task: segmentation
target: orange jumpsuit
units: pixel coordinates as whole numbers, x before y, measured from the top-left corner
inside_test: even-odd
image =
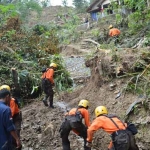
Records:
[[[18,108],[18,103],[17,105],[14,98],[11,98],[10,103],[10,107],[13,120],[13,122],[15,126],[18,137],[20,138],[21,125],[22,119],[22,118],[19,107]],[[16,142],[14,138],[12,140],[13,145],[16,146]]]
[[[86,126],[87,127],[91,126],[90,125],[90,119],[88,110],[84,108],[79,108],[78,111],[80,111],[82,115],[82,116],[84,119],[84,123]],[[69,112],[65,114],[66,116],[69,115],[75,115],[76,111],[77,108],[72,108]],[[72,131],[78,135],[80,134],[76,131],[77,130],[72,129]]]
[[[111,37],[120,35],[120,33],[121,33],[119,29],[115,28],[113,28],[109,30],[109,36],[111,36]]]
[[[90,119],[88,110],[84,108],[79,108],[78,111],[80,111],[84,119],[85,124],[88,128],[90,125]],[[68,114],[69,115],[75,115],[76,111],[77,108],[74,108],[70,110]]]
[[[84,150],[89,150],[91,149],[87,147],[86,144],[87,140],[86,142],[87,136],[87,127],[91,126],[90,125],[89,113],[87,109],[83,108],[78,108],[78,111],[77,108],[74,108],[72,109],[66,114],[66,118],[62,125],[61,126],[61,134],[62,142],[63,150],[71,150],[70,146],[70,142],[68,137],[71,130],[84,139]],[[84,117],[85,126],[82,122],[78,122],[74,123],[78,126],[72,126],[71,123],[72,125],[71,119],[72,117],[71,116],[75,115],[76,111],[76,110],[81,113],[82,117],[83,119]]]
[[[43,73],[42,77],[40,78],[45,78],[49,79],[49,80],[53,85],[54,83],[54,79],[53,78],[54,74],[54,70],[51,68],[49,69],[47,69],[47,71]]]
[[[109,119],[111,118],[109,118],[105,116],[100,116],[98,117],[93,121],[91,125],[88,129],[87,134],[87,140],[88,142],[92,142],[93,136],[95,131],[100,130],[98,129],[102,129],[108,133],[111,134],[119,129],[115,126],[115,124]],[[112,118],[114,121],[118,126],[121,131],[121,129],[124,130],[126,125],[126,123],[124,127],[123,123],[116,117],[115,117],[113,118]],[[113,145],[113,143],[111,142],[108,148],[109,150]]]
[[[53,80],[54,73],[54,69],[52,68],[48,68],[46,72],[43,73],[41,78],[44,79],[45,78],[49,80],[50,82],[48,84],[44,82],[43,84],[42,82],[42,87],[45,94],[45,96],[43,100],[44,105],[47,106],[48,106],[47,101],[48,97],[49,99],[50,105],[48,105],[52,108],[54,108],[53,104],[53,100],[54,92],[52,87],[54,84],[54,78]]]
[[[16,103],[14,98],[11,98],[10,103],[10,110],[11,108],[12,117],[14,117],[14,115],[19,113],[20,111],[17,104]]]

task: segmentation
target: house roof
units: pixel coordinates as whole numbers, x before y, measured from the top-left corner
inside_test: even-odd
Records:
[[[99,8],[100,4],[101,4],[106,0],[95,0],[87,9],[86,11],[89,12],[97,10]],[[95,4],[97,4],[98,2],[98,5],[96,9],[92,9]]]

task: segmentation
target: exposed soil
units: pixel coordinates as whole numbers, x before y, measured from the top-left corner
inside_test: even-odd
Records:
[[[70,93],[62,93],[61,98],[55,97],[55,103],[56,109],[51,109],[44,107],[42,101],[39,99],[22,109],[24,121],[22,133],[22,139],[24,147],[27,148],[43,150],[54,150],[52,149],[61,150],[62,148],[61,143],[61,139],[59,135],[59,128],[64,116],[65,111],[73,107],[77,107],[79,100],[84,99],[88,99],[90,102],[90,106],[89,110],[91,115],[91,120],[95,119],[94,118],[94,109],[99,105],[103,105],[107,107],[109,111],[109,113],[113,113],[119,115],[124,121],[126,112],[130,105],[136,100],[137,100],[137,96],[132,94],[122,92],[123,87],[125,86],[129,79],[109,79],[106,77],[102,77],[97,69],[97,65],[98,57],[95,57],[85,64],[90,67],[91,71],[91,77],[86,80],[85,84],[81,87],[76,87],[76,90]],[[148,134],[149,134],[148,130],[149,130],[148,124],[150,121],[148,116],[148,112],[143,109],[143,105],[139,105],[139,112],[130,115],[129,119],[138,125],[139,132],[136,136],[137,142],[141,150],[149,150],[150,144],[150,140]],[[100,130],[95,134],[93,144],[93,149],[106,150],[109,143],[110,139],[109,135]],[[83,142],[81,138],[72,133],[69,137],[71,144],[73,150],[83,150],[82,146]],[[125,60],[131,61],[133,58],[130,52],[130,57],[126,57],[129,55],[129,51],[125,58],[129,58]],[[63,99],[63,103],[58,101]],[[121,96],[117,98],[118,94]],[[76,70],[73,71],[76,72]]]
[[[55,109],[51,109],[44,107],[40,97],[32,103],[22,109],[24,121],[23,125],[22,136],[21,134],[24,149],[36,150],[62,150],[61,139],[59,135],[59,128],[64,116],[65,111],[73,107],[77,107],[78,102],[82,99],[88,99],[90,102],[90,106],[89,110],[91,115],[91,122],[94,118],[94,110],[97,106],[102,105],[107,106],[109,113],[116,114],[124,120],[126,112],[129,107],[134,101],[138,99],[138,95],[130,93],[126,91],[124,92],[123,90],[130,78],[115,78],[119,73],[131,71],[137,69],[134,67],[134,62],[139,59],[139,54],[142,53],[142,50],[136,49],[115,49],[114,54],[108,55],[110,52],[110,50],[105,50],[97,49],[97,53],[90,60],[86,62],[86,66],[90,67],[90,74],[88,71],[88,76],[91,75],[88,79],[86,72],[87,70],[83,64],[84,62],[82,57],[93,51],[87,48],[83,50],[80,46],[81,42],[77,44],[72,44],[62,48],[62,55],[66,58],[67,67],[73,78],[82,76],[84,81],[85,82],[81,82],[81,86],[77,86],[73,92],[63,93],[62,92],[61,97],[55,97]],[[138,128],[139,132],[136,136],[137,143],[140,149],[141,150],[150,150],[150,141],[149,122],[150,124],[149,110],[150,106],[148,101],[148,111],[144,110],[144,101],[135,107],[137,108],[129,115],[128,121],[130,120],[136,124]],[[110,139],[109,135],[105,133],[100,129],[94,136],[93,146],[92,150],[107,150],[107,147],[111,139]],[[83,145],[82,147],[83,142],[81,138],[72,133],[71,133],[69,137],[71,144],[72,150],[83,150]],[[141,56],[146,58],[148,56],[143,53]],[[112,61],[115,59],[121,60],[117,62]],[[49,21],[49,18],[46,18],[47,22]],[[150,63],[148,60],[146,65]],[[52,16],[57,18],[58,20],[57,16]],[[35,23],[31,24],[31,26]]]

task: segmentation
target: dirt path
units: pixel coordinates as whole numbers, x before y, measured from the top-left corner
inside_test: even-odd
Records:
[[[61,139],[59,133],[59,131],[60,125],[64,117],[64,114],[66,110],[66,105],[62,102],[55,101],[54,105],[57,107],[55,109],[51,109],[43,105],[42,101],[37,101],[30,104],[22,109],[23,117],[23,125],[21,137],[23,145],[23,150],[36,150],[34,149],[41,150],[62,150]],[[82,150],[82,148],[83,140],[79,137],[74,134],[71,133],[70,137],[72,145],[72,149]]]

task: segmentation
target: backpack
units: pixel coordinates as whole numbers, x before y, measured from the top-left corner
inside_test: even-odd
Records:
[[[78,111],[78,107],[75,113],[75,115],[66,116],[68,117],[65,119],[69,120],[71,128],[75,129],[80,127],[82,123],[82,118],[83,118],[81,113],[82,112]]]
[[[103,115],[109,118],[118,129],[117,131],[112,133],[111,137],[112,137],[113,144],[115,148],[115,150],[128,150],[129,148],[129,143],[130,145],[129,141],[129,137],[127,131],[128,130],[123,130],[119,128],[119,127],[115,122],[113,119],[115,117],[119,119],[125,127],[126,128],[125,124],[116,116],[114,115]]]
[[[17,104],[18,108],[22,107],[21,106],[20,100],[17,99],[19,98],[14,98],[15,103]]]
[[[139,132],[138,131],[136,127],[135,124],[128,122],[127,125],[127,130],[129,131],[134,135],[135,135]]]
[[[41,70],[43,74],[44,73],[45,73],[45,77],[41,79],[42,87],[43,90],[49,86],[50,82],[46,77],[46,73],[49,69],[44,68]]]
[[[45,68],[44,66],[41,71],[43,73],[45,73],[47,70],[46,66]]]
[[[18,107],[20,110],[21,104],[20,99],[15,97],[11,98],[13,99],[15,103]]]

